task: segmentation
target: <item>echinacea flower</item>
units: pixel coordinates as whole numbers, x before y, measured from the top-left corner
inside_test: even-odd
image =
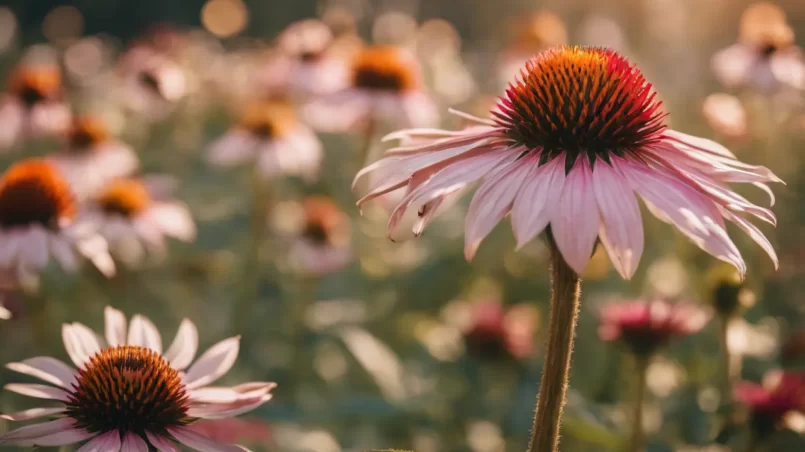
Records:
[[[483,359],[495,360],[503,358],[518,359],[525,359],[532,355],[534,350],[537,316],[537,312],[531,307],[527,305],[515,305],[506,310],[498,300],[475,302],[471,309],[469,321],[462,329],[465,342],[470,355]]]
[[[241,451],[241,447],[219,443],[193,430],[190,425],[198,419],[217,419],[231,417],[253,410],[271,399],[274,382],[252,382],[230,387],[210,386],[234,366],[239,350],[239,337],[232,337],[215,344],[193,362],[198,346],[198,330],[191,321],[184,319],[172,344],[163,354],[161,335],[151,321],[135,314],[127,328],[125,315],[108,306],[105,311],[105,341],[82,323],[63,324],[62,336],[66,350],[76,369],[55,358],[42,356],[7,364],[8,369],[40,379],[50,385],[8,383],[6,390],[29,396],[61,402],[57,406],[38,408],[2,415],[4,419],[18,421],[52,417],[57,419],[18,428],[0,436],[0,445],[31,446],[59,446],[87,441],[79,451],[130,451],[145,452],[149,450],[176,451],[175,441],[202,452],[220,452]]]
[[[760,440],[779,429],[786,428],[791,414],[805,415],[805,373],[789,371],[772,371],[765,376],[761,385],[751,382],[742,382],[735,387],[734,396],[736,400],[748,406],[750,413],[750,424],[755,434]]]
[[[76,272],[80,265],[79,255],[89,260],[108,278],[115,274],[115,268],[107,249],[106,241],[98,234],[93,224],[78,214],[78,205],[67,181],[54,166],[43,160],[29,159],[14,164],[5,172],[0,180],[0,270],[12,272],[24,288],[35,290],[39,282],[39,276],[52,258],[67,272]]]
[[[712,66],[715,74],[724,85],[730,87],[752,87],[762,91],[771,91],[786,86],[805,90],[805,61],[802,50],[794,44],[794,31],[787,22],[784,11],[777,6],[767,2],[760,2],[752,5],[746,9],[741,18],[739,42],[715,54],[712,61]]]
[[[702,309],[694,305],[683,303],[673,303],[662,300],[649,300],[612,303],[605,306],[600,313],[599,337],[606,342],[620,342],[638,356],[649,356],[675,338],[691,335],[701,330],[709,319],[708,313]]]
[[[258,102],[249,105],[242,116],[240,123],[210,145],[208,151],[208,159],[212,164],[224,167],[240,165],[252,161],[256,162],[259,173],[268,178],[284,174],[300,176],[309,181],[317,179],[323,155],[323,148],[316,135],[305,125],[300,122],[292,105],[283,99]]]
[[[54,64],[22,64],[12,73],[7,91],[0,100],[0,123],[4,124],[0,130],[0,148],[7,148],[15,145],[25,139],[53,136],[63,131],[69,124],[70,112],[63,100],[62,76],[59,67]]]
[[[130,49],[120,60],[119,73],[121,78],[123,100],[127,106],[136,112],[158,118],[165,116],[171,109],[186,93],[186,78],[182,67],[165,54],[158,52],[147,46],[139,45]]]
[[[509,213],[518,248],[548,228],[565,262],[581,275],[599,239],[619,273],[628,280],[634,273],[643,250],[643,230],[637,194],[656,217],[675,226],[703,250],[745,272],[745,262],[726,231],[725,219],[736,224],[763,248],[777,265],[777,256],[765,235],[745,217],[753,216],[775,225],[775,216],[770,210],[755,205],[726,186],[730,182],[751,183],[772,195],[765,183],[780,181],[769,169],[739,162],[731,152],[717,143],[666,128],[661,104],[640,71],[625,58],[608,48],[562,47],[543,52],[530,61],[501,99],[492,120],[476,118],[477,125],[457,132],[428,129],[403,130],[386,137],[423,140],[387,151],[385,157],[360,171],[355,180],[375,171],[388,171],[388,177],[374,185],[358,204],[402,188],[407,193],[390,216],[388,231],[392,240],[419,234],[441,209],[444,198],[479,180],[483,180],[470,205],[465,224],[465,255],[471,260],[483,239]]]
[[[102,117],[91,115],[82,115],[75,118],[66,135],[66,144],[63,150],[48,157],[49,161],[60,169],[70,182],[74,191],[79,198],[84,199],[94,194],[102,187],[114,179],[129,176],[139,168],[139,159],[132,148],[114,138],[108,125]]]
[[[434,125],[438,120],[438,113],[434,102],[423,90],[419,65],[415,58],[402,49],[388,46],[366,47],[357,53],[349,64],[348,72],[349,84],[343,89],[311,101],[306,107],[306,118],[315,128],[327,132],[350,132],[361,131],[378,124],[387,124],[397,127],[426,127]]]
[[[301,223],[295,238],[292,242],[290,256],[291,262],[303,272],[313,274],[324,274],[339,270],[349,265],[352,261],[353,255],[351,245],[351,228],[348,216],[329,198],[322,196],[311,196],[304,200],[301,207]]]
[[[191,242],[196,237],[196,227],[187,205],[179,201],[161,199],[153,195],[151,189],[144,180],[130,178],[115,180],[99,191],[96,197],[88,202],[87,215],[98,227],[98,231],[108,242],[111,255],[129,266],[138,266],[146,256],[159,257],[165,254],[167,236],[185,242]]]

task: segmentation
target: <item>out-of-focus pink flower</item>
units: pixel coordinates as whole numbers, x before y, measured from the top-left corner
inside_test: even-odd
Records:
[[[186,93],[186,76],[181,66],[165,54],[158,52],[147,46],[139,45],[133,47],[120,59],[119,70],[123,100],[124,104],[134,111],[141,114],[158,119],[166,115],[178,101],[182,99]]]
[[[311,101],[305,108],[305,116],[315,128],[327,132],[346,132],[363,131],[372,123],[386,123],[396,127],[426,127],[434,125],[438,120],[438,113],[435,103],[424,91],[418,62],[414,57],[401,48],[386,46],[366,47],[356,54],[349,64],[348,71],[349,81],[346,88]]]
[[[62,75],[58,66],[54,64],[22,64],[12,73],[8,86],[8,91],[0,96],[0,150],[14,146],[27,138],[36,138],[59,135],[69,126],[70,110],[63,101]]]
[[[734,396],[736,400],[748,406],[751,414],[750,424],[757,435],[763,437],[778,429],[788,427],[789,414],[794,413],[805,414],[805,373],[789,371],[774,371],[769,373],[764,377],[762,385],[745,381],[738,384],[734,389]]]
[[[534,350],[535,336],[538,325],[538,314],[535,308],[526,304],[512,306],[506,310],[498,300],[475,302],[471,312],[469,321],[463,329],[463,333],[468,351],[473,356],[483,359],[497,359],[504,358],[525,359],[532,355]]]
[[[620,275],[628,280],[634,274],[643,250],[643,228],[637,194],[656,217],[675,226],[704,251],[746,273],[746,263],[727,232],[725,220],[733,222],[761,246],[777,266],[777,256],[766,236],[746,218],[753,216],[775,225],[775,217],[771,210],[757,206],[728,187],[729,182],[751,183],[771,194],[765,183],[781,181],[768,168],[741,163],[729,150],[715,142],[667,129],[661,103],[639,70],[624,57],[606,48],[562,47],[546,51],[530,61],[491,113],[492,119],[474,118],[476,125],[460,131],[429,129],[402,130],[387,136],[386,140],[402,139],[403,145],[388,150],[383,158],[360,170],[355,180],[382,170],[386,176],[370,188],[358,205],[397,190],[406,193],[389,218],[388,235],[393,240],[419,235],[441,209],[449,195],[482,181],[470,204],[465,223],[465,256],[471,260],[484,238],[509,214],[519,248],[548,228],[565,261],[579,274],[583,273],[599,238]],[[405,140],[418,140],[409,146]]]
[[[266,422],[250,418],[225,418],[221,419],[203,419],[189,425],[188,428],[219,443],[226,444],[235,444],[239,443],[264,445],[270,443],[272,439],[271,431]]]
[[[317,136],[305,125],[300,122],[292,105],[287,100],[271,100],[251,104],[247,107],[238,125],[229,130],[225,135],[211,143],[208,149],[208,160],[211,164],[223,167],[237,166],[255,160],[260,173],[268,179],[281,174],[298,175],[309,181],[315,180],[318,176],[323,154],[323,148]]]
[[[747,114],[740,100],[735,96],[724,93],[715,93],[707,96],[702,106],[703,115],[708,124],[718,133],[730,138],[740,138],[745,136],[747,131]]]
[[[751,5],[741,17],[739,42],[715,54],[712,61],[712,66],[715,74],[726,87],[749,87],[764,91],[773,91],[785,86],[801,89],[805,89],[805,61],[802,50],[794,45],[794,32],[787,22],[784,11],[775,5],[767,2],[761,2]]]
[[[305,199],[302,204],[302,222],[292,245],[290,256],[292,263],[302,272],[314,274],[324,274],[337,271],[347,266],[352,262],[353,256],[351,245],[351,226],[348,216],[329,198],[322,196],[312,196]]]
[[[652,300],[648,301],[632,301],[608,304],[600,312],[599,337],[606,342],[619,342],[625,345],[636,354],[645,356],[653,353],[660,347],[665,345],[674,338],[693,334],[701,330],[709,320],[710,316],[705,310],[694,305],[682,303],[672,303],[662,300]]]
[[[505,50],[500,65],[501,69],[499,75],[501,82],[504,86],[513,78],[517,76],[525,63],[535,55],[551,47],[566,45],[568,41],[568,34],[565,24],[559,16],[549,11],[539,11],[530,15],[516,19],[513,24],[511,41]]]
[[[72,125],[67,132],[63,150],[50,156],[49,161],[61,170],[65,176],[70,182],[76,195],[80,199],[85,199],[94,195],[105,185],[114,179],[129,176],[139,169],[139,160],[137,155],[131,147],[115,139],[107,123],[102,117],[93,115],[82,115],[74,118]]]

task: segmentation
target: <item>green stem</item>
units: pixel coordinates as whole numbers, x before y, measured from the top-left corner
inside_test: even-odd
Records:
[[[249,307],[259,295],[260,272],[261,266],[261,247],[265,233],[267,216],[271,210],[272,197],[269,183],[262,178],[258,170],[254,170],[252,184],[252,202],[249,225],[249,240],[242,268],[242,294],[238,302],[233,304],[234,311],[232,318],[236,325],[251,325],[250,311]]]
[[[532,428],[528,452],[555,452],[558,448],[560,424],[568,385],[574,336],[578,317],[580,293],[580,278],[567,264],[550,237],[551,254],[552,292],[548,331],[548,342],[535,415]]]
[[[732,320],[731,316],[719,316],[719,336],[722,354],[722,364],[721,368],[722,374],[722,381],[725,397],[725,405],[731,405],[734,384],[740,379],[742,366],[741,356],[731,353],[728,342],[730,329]]]
[[[643,447],[643,443],[644,439],[642,422],[643,414],[643,406],[645,397],[647,373],[650,357],[646,356],[636,356],[637,377],[636,386],[636,391],[633,410],[631,438],[628,452],[639,452]]]

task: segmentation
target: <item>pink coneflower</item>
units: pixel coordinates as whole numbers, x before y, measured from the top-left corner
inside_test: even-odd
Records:
[[[389,219],[389,234],[393,239],[412,232],[418,236],[438,211],[444,197],[479,180],[484,180],[469,206],[465,229],[467,258],[472,258],[482,240],[509,213],[519,248],[548,227],[564,260],[577,273],[582,273],[599,238],[619,273],[628,280],[634,274],[643,249],[643,229],[636,195],[640,196],[654,216],[674,225],[703,250],[745,272],[744,260],[726,232],[725,219],[733,222],[761,246],[777,265],[777,257],[767,238],[745,218],[750,215],[775,225],[775,215],[768,209],[756,206],[727,187],[728,182],[748,182],[772,194],[765,183],[780,181],[769,169],[739,162],[731,152],[717,143],[670,130],[662,123],[665,116],[651,86],[636,67],[616,52],[600,48],[562,47],[544,52],[529,62],[501,99],[492,120],[475,118],[478,125],[458,132],[424,129],[403,130],[386,137],[430,140],[388,150],[385,157],[359,172],[356,179],[374,171],[389,171],[389,177],[374,186],[359,204],[400,188],[407,192]]]
[[[5,389],[25,395],[62,402],[56,407],[30,409],[1,417],[13,421],[52,417],[58,419],[16,429],[0,436],[0,444],[35,447],[67,445],[87,441],[81,450],[98,451],[131,451],[146,452],[152,448],[165,451],[176,451],[175,441],[198,451],[241,451],[241,447],[218,443],[188,427],[197,419],[214,419],[231,417],[253,410],[271,399],[274,382],[251,382],[231,387],[209,386],[233,367],[239,350],[239,336],[226,339],[214,345],[193,362],[198,346],[197,327],[187,319],[183,321],[171,346],[163,353],[161,337],[153,323],[143,316],[135,315],[127,329],[125,316],[119,311],[106,307],[105,341],[84,325],[76,323],[62,325],[62,335],[66,349],[77,370],[57,359],[49,357],[37,357],[6,365],[11,370],[35,377],[50,384],[8,384]]]
[[[71,183],[73,190],[79,198],[83,199],[94,194],[111,180],[132,175],[139,167],[139,160],[137,155],[131,147],[114,139],[107,123],[101,117],[92,115],[83,115],[74,118],[72,125],[67,132],[65,146],[63,150],[49,157],[50,162],[59,168]]]
[[[525,359],[533,354],[536,330],[537,312],[528,305],[518,305],[505,309],[499,301],[484,301],[475,303],[472,309],[469,321],[462,330],[468,351],[473,356],[483,359],[498,359],[502,358]]]
[[[318,274],[325,274],[340,270],[352,263],[353,255],[351,245],[351,228],[349,217],[329,198],[322,196],[312,196],[305,199],[302,204],[302,212],[301,225],[291,247],[290,257],[296,267],[305,273]]]
[[[98,227],[99,233],[108,241],[111,255],[128,266],[139,266],[147,255],[158,258],[165,254],[167,236],[186,242],[192,241],[196,235],[196,227],[187,205],[179,201],[171,201],[155,198],[144,181],[137,179],[120,179],[112,182],[102,190],[89,203],[87,215]]]
[[[248,106],[241,118],[240,123],[210,145],[208,159],[212,164],[225,167],[239,165],[255,160],[260,173],[267,178],[283,174],[296,175],[310,181],[317,179],[323,155],[322,145],[314,133],[306,126],[300,122],[293,107],[286,100],[272,100],[253,103]]]
[[[805,373],[788,371],[775,371],[769,373],[764,377],[762,386],[751,382],[742,382],[735,387],[734,396],[736,400],[748,406],[750,413],[750,424],[757,439],[761,440],[778,429],[786,428],[789,420],[788,415],[794,413],[805,415]]]
[[[360,131],[378,122],[387,123],[396,127],[430,127],[438,121],[438,114],[434,102],[423,90],[418,62],[401,48],[385,46],[366,47],[356,54],[349,65],[349,82],[346,88],[312,101],[306,108],[306,115],[314,127],[327,132]]]
[[[794,32],[787,22],[784,11],[777,6],[767,2],[760,2],[752,5],[746,9],[741,18],[739,42],[715,54],[712,61],[713,70],[721,82],[728,87],[751,87],[764,91],[770,91],[786,86],[805,90],[805,61],[802,50],[794,45]]]
[[[121,78],[124,103],[135,112],[160,117],[168,113],[171,109],[186,93],[186,76],[181,66],[168,56],[144,45],[139,45],[131,48],[120,60],[119,73]]]
[[[603,340],[609,342],[620,342],[638,356],[648,356],[675,338],[691,335],[701,330],[708,321],[710,316],[702,309],[694,305],[682,303],[673,303],[662,300],[650,300],[613,303],[604,307],[600,313],[599,337]]]
[[[31,159],[21,161],[11,166],[0,180],[0,269],[13,273],[23,287],[33,290],[38,287],[39,276],[52,257],[65,271],[76,272],[80,265],[79,255],[87,258],[107,277],[114,275],[115,267],[108,253],[106,241],[95,231],[95,225],[78,215],[78,206],[67,181],[55,167],[43,160]]]
[[[0,148],[8,148],[27,138],[37,138],[56,135],[65,130],[69,123],[70,112],[63,100],[63,89],[61,72],[58,66],[49,64],[22,64],[12,73],[7,91],[0,100],[0,121],[4,125],[0,131]]]

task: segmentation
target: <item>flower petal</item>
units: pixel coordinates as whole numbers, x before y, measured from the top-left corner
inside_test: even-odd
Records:
[[[231,369],[237,357],[239,350],[240,336],[230,338],[226,339],[216,344],[206,351],[188,370],[184,377],[184,381],[190,389],[196,388],[210,384],[219,378]]]
[[[149,216],[161,229],[166,235],[182,241],[189,242],[195,239],[197,233],[195,224],[186,205],[176,202],[169,203],[161,203],[150,210]]]
[[[120,311],[109,306],[107,306],[104,311],[105,321],[105,333],[107,344],[111,347],[125,345],[127,336],[127,328],[125,315]]]
[[[197,351],[198,345],[198,334],[196,326],[189,319],[184,319],[180,325],[174,340],[163,357],[168,361],[174,369],[183,370],[190,365]]]
[[[175,437],[178,441],[187,446],[202,452],[240,452],[244,451],[239,446],[220,444],[205,436],[195,432],[185,427],[168,427],[168,432]]]
[[[120,432],[116,430],[99,435],[84,445],[76,452],[119,452],[121,447]]]
[[[148,452],[148,444],[139,435],[129,432],[124,434],[120,450],[122,452]]]
[[[151,445],[155,447],[159,452],[180,452],[177,446],[170,440],[162,436],[146,432],[146,436]]]
[[[50,399],[63,401],[67,401],[69,396],[67,392],[60,388],[38,384],[32,384],[12,383],[6,385],[5,389],[12,392],[31,397],[45,399]]]
[[[19,362],[15,362],[6,364],[7,368],[14,371],[35,377],[52,384],[70,390],[75,382],[75,376],[76,372],[66,364],[54,358],[48,357],[35,357]]]
[[[567,264],[579,275],[583,272],[593,252],[600,225],[600,219],[592,179],[592,172],[588,159],[584,156],[579,156],[566,178],[559,203],[551,222],[551,230],[557,246]]]
[[[0,444],[18,444],[18,442],[37,438],[68,430],[73,428],[74,420],[67,418],[63,418],[57,420],[25,426],[8,432],[0,437]]]
[[[148,319],[138,314],[133,316],[130,324],[128,333],[127,344],[149,348],[159,354],[162,354],[162,344],[160,335],[154,324]]]
[[[94,332],[87,327],[79,323],[65,324],[62,327],[62,336],[66,351],[76,366],[83,369],[85,363],[93,356],[101,350],[101,346]]]
[[[64,407],[54,407],[52,408],[33,408],[14,413],[0,415],[0,419],[3,419],[13,421],[21,421],[28,420],[60,413],[64,412],[66,408]]]
[[[58,432],[32,439],[15,441],[16,445],[27,446],[31,446],[35,448],[39,446],[56,446],[72,444],[83,441],[94,436],[96,434],[83,429],[75,428],[70,429]]]
[[[271,393],[257,397],[246,398],[228,403],[213,403],[201,405],[191,405],[187,412],[189,416],[207,419],[218,419],[232,417],[251,411],[270,400],[273,396]]]
[[[555,207],[561,197],[565,179],[565,155],[560,155],[541,166],[533,168],[533,172],[527,177],[525,183],[516,197],[512,208],[511,221],[518,249],[524,246],[545,229],[554,214]]]

